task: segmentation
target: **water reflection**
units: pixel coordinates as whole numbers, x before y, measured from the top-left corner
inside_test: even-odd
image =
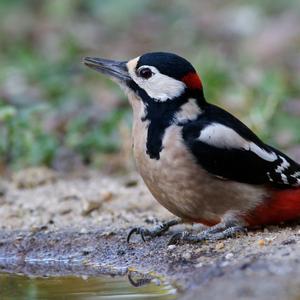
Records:
[[[130,274],[128,278],[124,277],[111,277],[107,276],[95,277],[87,277],[83,276],[79,277],[73,276],[51,277],[30,277],[22,275],[8,274],[0,274],[0,300],[60,300],[64,299],[69,300],[128,299],[158,299],[167,300],[176,298],[175,290],[172,286],[165,282],[160,282],[144,276],[140,277],[135,274]]]

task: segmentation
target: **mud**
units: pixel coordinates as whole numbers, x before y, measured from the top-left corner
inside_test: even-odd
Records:
[[[136,225],[151,226],[159,219],[167,219],[172,216],[158,204],[149,194],[137,174],[114,179],[94,171],[67,178],[61,175],[51,173],[50,180],[34,180],[28,185],[20,184],[21,176],[1,182],[0,214],[1,218],[0,245],[0,266],[2,271],[38,275],[64,275],[73,274],[96,275],[100,274],[123,275],[133,271],[154,274],[165,277],[176,286],[180,294],[180,299],[247,299],[300,299],[300,226],[296,224],[272,226],[251,231],[245,236],[218,242],[203,243],[196,245],[184,245],[168,246],[167,244],[172,234],[184,228],[178,226],[163,236],[143,243],[138,236],[134,236],[130,245],[126,241],[128,230]],[[196,231],[203,229],[198,224],[187,229]]]

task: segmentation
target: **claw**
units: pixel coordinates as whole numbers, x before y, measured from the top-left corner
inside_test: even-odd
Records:
[[[127,237],[127,243],[131,242],[130,241],[130,237],[131,239],[132,234],[137,233],[137,229],[139,228],[135,228],[131,229]]]
[[[144,234],[144,230],[142,228],[136,227],[132,229],[131,229],[127,237],[127,243],[131,242],[130,241],[131,236],[134,234],[140,234],[141,238],[142,238],[143,242],[146,242]]]
[[[127,237],[127,243],[131,242],[130,241],[131,236],[134,234],[139,234],[144,242],[146,242],[145,236],[146,237],[153,238],[159,236],[160,236],[164,233],[172,226],[177,225],[182,223],[182,220],[180,219],[175,219],[167,222],[163,222],[162,224],[158,225],[157,224],[154,228],[150,229],[139,227],[135,227],[132,229],[130,231]]]

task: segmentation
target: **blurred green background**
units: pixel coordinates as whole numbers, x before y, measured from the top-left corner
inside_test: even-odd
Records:
[[[172,0],[114,0],[110,1],[90,0],[53,0],[49,1],[31,0],[0,0],[0,170],[16,169],[37,165],[46,165],[59,170],[70,170],[85,166],[118,170],[130,168],[130,132],[131,112],[126,98],[117,86],[102,76],[84,67],[81,63],[82,56],[97,56],[115,59],[129,59],[146,52],[163,50],[177,53],[191,61],[199,72],[203,80],[207,99],[226,108],[239,117],[261,137],[281,149],[291,149],[292,156],[299,154],[300,134],[300,0],[207,1],[191,0],[186,1]]]

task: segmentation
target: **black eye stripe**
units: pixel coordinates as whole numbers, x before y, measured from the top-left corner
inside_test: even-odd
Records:
[[[139,76],[146,79],[150,78],[153,74],[150,68],[142,68],[138,70],[138,76]]]

